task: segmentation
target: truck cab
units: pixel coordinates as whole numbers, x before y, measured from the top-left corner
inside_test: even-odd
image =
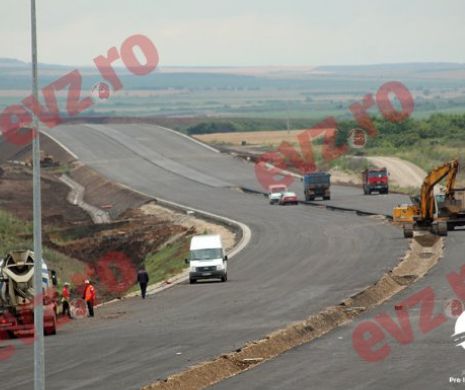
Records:
[[[388,194],[389,190],[388,177],[388,173],[387,168],[366,168],[362,173],[363,190],[365,195],[369,195],[373,192],[377,192],[380,194]]]
[[[306,201],[312,201],[316,199],[314,198],[320,197],[324,200],[328,200],[331,198],[330,189],[330,174],[325,172],[313,172],[305,175],[303,179],[304,185],[304,192]]]
[[[185,260],[189,267],[189,282],[192,284],[201,279],[219,279],[223,282],[227,282],[227,260],[220,235],[198,235],[191,238],[189,258]]]

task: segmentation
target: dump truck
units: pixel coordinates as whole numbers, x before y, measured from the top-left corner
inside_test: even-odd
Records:
[[[377,192],[380,194],[388,194],[389,191],[388,174],[387,168],[383,167],[384,168],[369,168],[365,169],[362,173],[362,177],[363,189],[365,195],[369,195],[373,192]]]
[[[56,275],[52,270],[50,275],[46,263],[43,261],[42,270],[42,290],[37,297],[34,287],[34,252],[27,250],[21,251],[10,251],[0,262],[0,339],[8,337],[14,337],[33,334],[34,330],[34,303],[38,299],[42,299],[44,304],[44,333],[47,335],[56,334],[57,314],[57,298],[50,284],[50,279],[56,287]]]
[[[325,172],[313,172],[305,175],[303,179],[304,185],[304,192],[306,201],[312,201],[316,199],[314,198],[320,197],[324,200],[329,200],[331,196],[330,191],[330,174]]]
[[[411,197],[412,203],[405,211],[405,220],[403,224],[404,237],[409,238],[413,237],[414,231],[422,231],[426,230],[441,236],[446,236],[449,230],[453,230],[456,226],[465,226],[465,189],[459,188],[455,188],[456,176],[459,168],[459,164],[458,160],[453,160],[430,171],[423,181],[419,196]],[[434,191],[435,187],[446,177],[446,185],[443,194],[435,195]],[[393,215],[399,214],[401,205],[393,210]]]

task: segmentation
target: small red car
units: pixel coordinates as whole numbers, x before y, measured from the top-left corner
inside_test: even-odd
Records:
[[[296,205],[298,204],[298,200],[297,195],[293,192],[284,192],[281,196],[279,203],[280,205],[284,205],[291,204]]]

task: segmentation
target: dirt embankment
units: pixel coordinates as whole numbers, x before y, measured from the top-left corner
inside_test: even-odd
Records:
[[[71,257],[78,259],[87,265],[88,277],[96,281],[100,300],[105,301],[123,296],[134,284],[136,280],[136,271],[144,262],[146,256],[156,252],[169,243],[176,241],[181,241],[196,233],[195,229],[176,224],[169,220],[155,216],[147,216],[137,208],[128,210],[117,220],[107,224],[93,224],[46,232],[44,242],[47,246]],[[78,275],[70,281],[76,284],[81,283],[85,275]],[[111,275],[102,267],[111,268]],[[169,268],[166,273],[170,274]]]
[[[112,209],[114,216],[113,222],[106,224],[94,224],[88,214],[80,208],[69,203],[66,199],[70,189],[58,179],[59,170],[56,167],[42,170],[42,194],[43,242],[47,250],[52,249],[66,256],[55,256],[52,262],[61,282],[70,281],[73,288],[77,288],[87,276],[93,278],[99,293],[99,298],[105,300],[122,294],[121,290],[111,292],[111,286],[101,282],[100,277],[95,273],[96,265],[110,253],[122,253],[131,262],[133,270],[140,266],[148,254],[155,252],[175,235],[180,240],[196,232],[195,228],[178,224],[161,215],[143,213],[138,207],[148,200],[125,189],[120,189],[95,173],[86,170],[86,178],[92,178],[89,188],[93,188],[91,198],[98,201],[100,197],[115,205]],[[0,208],[24,221],[32,222],[32,175],[30,166],[17,163],[5,163],[1,165],[0,190]],[[21,237],[27,242],[32,240],[32,234]],[[119,280],[125,277],[115,272],[115,279]],[[127,277],[134,282],[135,274]],[[70,264],[73,264],[72,270],[68,270]]]
[[[222,237],[223,245],[228,253],[235,245],[237,240],[236,234],[228,228],[222,225],[217,224],[201,219],[195,217],[189,214],[182,214],[160,206],[155,202],[150,202],[143,205],[140,209],[142,213],[148,216],[156,216],[165,220],[170,220],[173,224],[182,226],[190,230],[193,230],[201,234],[218,234]]]
[[[156,250],[173,236],[179,237],[196,232],[184,226],[174,224],[167,220],[154,216],[148,217],[136,209],[131,209],[120,219],[112,223],[101,225],[87,225],[52,231],[47,232],[44,240],[46,245],[65,254],[78,259],[90,265],[94,264],[111,252],[125,253],[134,265],[138,267],[142,264],[146,255]]]
[[[85,188],[84,200],[88,203],[95,206],[106,210],[110,215],[113,220],[119,218],[129,209],[133,209],[138,208],[152,199],[135,192],[134,192],[107,179],[92,169],[81,164],[76,164],[75,168],[71,169],[69,173],[70,177]]]
[[[32,173],[30,168],[24,165],[12,163],[5,163],[1,165],[0,188],[0,207],[21,219],[27,221],[32,221]],[[59,181],[59,180],[53,173],[43,170],[41,183],[42,189],[42,213],[43,223],[45,227],[52,225],[57,227],[68,226],[79,224],[86,224],[91,222],[89,215],[78,207],[68,203],[66,199],[69,189]]]
[[[59,279],[71,281],[74,289],[87,277],[92,277],[103,300],[124,295],[124,290],[111,291],[111,287],[101,281],[97,270],[99,262],[109,254],[116,253],[123,254],[130,262],[132,271],[142,264],[146,257],[175,242],[185,242],[190,235],[208,232],[221,234],[228,249],[235,245],[236,237],[232,230],[222,225],[200,219],[195,216],[161,207],[152,199],[110,181],[95,171],[77,162],[60,147],[47,137],[42,137],[42,157],[44,165],[42,172],[42,193],[43,239],[46,247],[57,251],[65,256],[57,259],[56,271],[65,271],[59,275]],[[30,164],[30,147],[11,151],[9,155],[14,158],[14,162],[4,162],[0,167],[0,208],[25,221],[32,221],[32,172]],[[106,210],[112,218],[110,223],[94,224],[88,214],[78,206],[70,204],[67,199],[70,188],[59,179],[64,173],[85,188],[84,199],[87,203]],[[135,275],[125,276],[114,267],[114,280],[122,284],[127,277],[134,283]],[[66,259],[66,263],[79,263],[83,265],[72,268],[76,271],[68,272],[58,263]],[[175,270],[167,262],[165,275],[174,276]],[[71,279],[79,268],[79,276],[76,280]],[[82,275],[82,269],[88,269],[86,275]],[[163,268],[164,264],[157,264],[158,269]],[[32,236],[23,238],[32,240]]]

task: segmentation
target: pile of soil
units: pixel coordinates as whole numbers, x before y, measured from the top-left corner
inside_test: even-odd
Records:
[[[32,178],[32,170],[28,166],[16,163],[5,163],[0,166],[2,173],[0,180],[0,208],[23,220],[32,221],[32,215],[33,211],[32,204],[33,199]],[[80,208],[69,203],[66,198],[69,192],[69,188],[59,181],[58,178],[49,171],[43,170],[41,185],[43,225],[46,227],[50,225],[57,226],[66,226],[93,222],[88,214]]]
[[[78,176],[93,182],[93,190],[90,194],[94,201],[101,199],[105,193],[113,196],[107,196],[106,201],[113,201],[114,221],[107,224],[94,224],[88,214],[80,208],[69,203],[67,197],[70,189],[57,178],[61,175],[60,166],[48,169],[42,169],[41,188],[42,192],[43,240],[44,245],[83,263],[88,272],[73,276],[71,281],[74,286],[81,286],[85,278],[92,278],[99,293],[99,299],[106,300],[121,296],[135,281],[135,272],[147,254],[154,252],[167,243],[195,232],[195,228],[175,223],[171,220],[159,215],[148,215],[140,210],[139,205],[147,200],[137,194],[132,195],[131,191],[113,184],[87,168],[80,168]],[[28,164],[16,162],[8,162],[0,165],[0,208],[24,221],[32,222],[32,170]],[[123,283],[127,288],[118,288],[101,280],[103,275],[107,275],[113,281]],[[114,268],[114,258],[124,260],[124,270]],[[112,275],[106,270],[98,273],[98,266],[112,269]]]
[[[194,233],[193,229],[190,230],[183,226],[173,224],[168,221],[164,221],[154,216],[145,216],[137,210],[129,210],[128,214],[132,217],[102,225],[96,225],[92,224],[49,232],[45,236],[46,245],[67,255],[78,259],[88,264],[94,264],[108,253],[115,252],[123,253],[130,258],[135,266],[139,266],[147,254],[153,252],[174,236],[178,237]]]
[[[185,236],[195,233],[194,229],[189,229],[180,225],[176,225],[153,216],[148,218],[135,208],[127,212],[126,218],[112,223],[99,225],[91,224],[48,232],[44,235],[44,243],[49,247],[76,259],[86,264],[87,272],[82,275],[75,275],[72,279],[73,285],[82,287],[82,282],[87,278],[92,279],[99,293],[99,299],[105,301],[123,296],[136,281],[136,273],[147,254],[157,251],[167,243]]]

